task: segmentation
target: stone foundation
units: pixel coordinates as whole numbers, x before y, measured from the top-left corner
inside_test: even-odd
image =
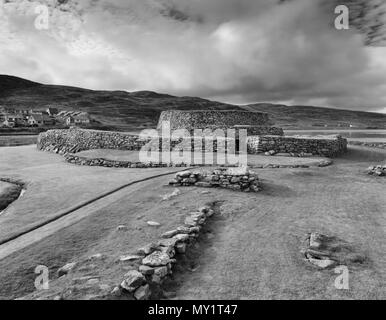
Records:
[[[347,151],[347,140],[338,135],[334,136],[322,136],[318,137],[300,136],[295,137],[285,136],[276,136],[269,135],[265,136],[252,136],[248,137],[248,154],[256,154],[268,152],[273,155],[276,153],[303,154],[316,155],[330,157],[335,157]]]
[[[192,186],[210,188],[214,187],[230,189],[234,191],[257,192],[261,190],[261,186],[257,175],[246,168],[242,168],[218,168],[212,171],[207,172],[197,171],[185,171],[177,173],[174,180],[173,180],[168,184],[175,186]]]

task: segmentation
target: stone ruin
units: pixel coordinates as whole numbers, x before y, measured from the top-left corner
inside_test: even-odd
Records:
[[[235,110],[211,110],[199,111],[169,110],[161,113],[157,130],[162,133],[162,124],[167,120],[170,124],[170,130],[185,129],[190,133],[198,129],[210,131],[214,140],[214,152],[217,152],[217,144],[220,138],[216,137],[215,130],[220,129],[235,129],[235,135],[231,138],[227,136],[226,139],[233,139],[237,151],[239,150],[238,139],[241,128],[247,131],[247,154],[266,154],[273,155],[279,153],[285,153],[289,156],[297,156],[301,155],[335,157],[347,151],[347,140],[338,135],[313,137],[307,136],[285,136],[282,128],[274,127],[267,114],[263,113]],[[154,139],[154,137],[147,139],[139,136],[121,132],[108,132],[104,131],[76,129],[72,128],[68,130],[50,130],[39,135],[38,140],[38,149],[62,154],[71,159],[68,155],[91,149],[113,149],[137,151]],[[183,150],[193,150],[195,138],[183,138],[184,143]],[[168,151],[161,148],[163,136],[157,136],[155,142],[156,148],[160,151]],[[181,139],[175,141],[171,140],[170,146],[171,150],[182,141]],[[205,150],[206,135],[204,131],[203,142],[203,150]],[[227,149],[230,144],[226,141]]]
[[[253,192],[261,191],[261,186],[257,175],[246,167],[239,167],[237,168],[218,168],[214,170],[206,171],[192,171],[188,170],[176,173],[175,178],[168,183],[173,186],[192,186],[208,188],[226,188],[234,191]]]
[[[283,128],[273,127],[268,115],[264,113],[246,111],[234,110],[194,110],[190,111],[184,110],[168,110],[161,113],[158,124],[157,129],[161,131],[163,122],[170,123],[170,130],[184,129],[192,133],[195,129],[199,129],[203,130],[208,129],[213,131],[217,129],[227,130],[228,129],[235,129],[235,131],[239,131],[241,129],[245,129],[249,135],[284,135]]]

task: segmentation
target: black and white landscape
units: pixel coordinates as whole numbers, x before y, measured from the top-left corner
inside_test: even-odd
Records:
[[[0,299],[89,300],[308,300],[385,299],[386,123],[386,2],[381,0],[47,0],[0,0]]]

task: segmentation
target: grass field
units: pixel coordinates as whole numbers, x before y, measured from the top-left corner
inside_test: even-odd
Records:
[[[49,266],[51,283],[48,291],[36,292],[29,296],[35,298],[51,298],[67,289],[69,298],[80,299],[92,298],[95,287],[102,285],[107,291],[118,283],[131,264],[116,262],[120,255],[132,253],[137,248],[157,239],[161,233],[180,225],[185,215],[210,201],[219,201],[220,211],[206,227],[198,245],[179,265],[178,270],[164,288],[177,299],[385,299],[385,222],[386,200],[384,194],[386,179],[365,175],[364,170],[371,164],[385,163],[386,151],[351,147],[348,154],[336,160],[332,166],[324,168],[294,169],[256,169],[265,190],[254,195],[210,188],[208,193],[199,188],[181,187],[179,196],[163,201],[161,196],[172,193],[174,189],[166,185],[172,176],[161,177],[121,191],[115,201],[95,209],[92,213],[46,237],[0,260],[0,299],[15,298],[34,292],[34,268],[39,264]],[[160,172],[166,169],[148,170],[76,167],[65,163],[60,156],[36,151],[29,147],[18,147],[8,150],[0,160],[0,174],[29,180],[26,194],[9,208],[5,216],[0,218],[0,236],[46,218],[58,209],[90,197],[131,179]],[[307,232],[316,232],[339,237],[351,245],[358,254],[364,257],[363,262],[348,265],[350,273],[350,290],[337,290],[334,286],[335,270],[319,270],[309,264],[300,252]],[[56,269],[71,261],[79,261],[75,273],[57,280]],[[87,276],[100,279],[95,285],[78,284],[80,278]],[[149,220],[160,222],[161,226],[156,228],[146,225]],[[105,258],[94,260],[88,258],[98,252]],[[117,231],[118,225],[127,225],[127,231]]]

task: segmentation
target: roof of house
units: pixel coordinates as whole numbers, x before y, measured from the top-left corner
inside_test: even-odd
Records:
[[[31,117],[36,120],[34,121],[51,121],[51,119],[48,115],[44,114],[31,114],[30,117],[31,119]]]

